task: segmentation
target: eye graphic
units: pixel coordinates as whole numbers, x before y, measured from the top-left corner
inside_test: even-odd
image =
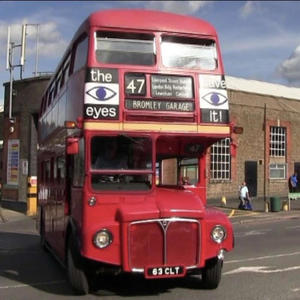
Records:
[[[87,91],[87,94],[94,98],[95,99],[101,101],[105,101],[109,100],[115,96],[116,94],[116,92],[109,88],[101,86],[97,86],[99,87],[94,87]]]
[[[219,93],[213,92],[211,92],[202,97],[206,102],[214,106],[219,106],[227,102],[228,100],[225,96]]]

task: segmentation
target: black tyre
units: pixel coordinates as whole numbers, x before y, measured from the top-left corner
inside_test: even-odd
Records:
[[[89,283],[88,278],[84,270],[79,266],[79,262],[80,258],[74,242],[72,238],[70,237],[69,239],[67,251],[67,268],[68,278],[71,285],[73,289],[76,293],[81,295],[85,295],[89,293]]]
[[[209,289],[216,289],[218,286],[221,280],[221,275],[223,263],[223,261],[217,258],[207,261],[207,262],[205,267],[202,272],[202,283],[204,288]]]

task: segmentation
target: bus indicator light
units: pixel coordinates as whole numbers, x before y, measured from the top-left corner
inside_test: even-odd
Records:
[[[65,123],[65,128],[69,129],[73,129],[76,128],[76,122],[72,121],[65,121],[64,125]]]

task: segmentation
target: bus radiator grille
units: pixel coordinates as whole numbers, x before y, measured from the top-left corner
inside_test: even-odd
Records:
[[[143,269],[147,266],[176,265],[180,265],[190,267],[197,265],[199,261],[200,229],[200,225],[197,220],[174,218],[170,218],[166,219],[162,219],[142,221],[132,222],[129,226],[129,264],[131,269]]]

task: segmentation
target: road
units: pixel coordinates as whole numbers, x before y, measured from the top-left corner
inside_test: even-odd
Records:
[[[278,219],[266,222],[262,220],[243,224],[236,222],[234,224],[236,246],[234,251],[226,255],[224,264],[222,281],[218,289],[212,291],[201,289],[201,280],[197,277],[158,281],[147,281],[139,277],[129,276],[110,277],[105,280],[99,282],[101,289],[89,295],[80,297],[76,295],[76,299],[120,299],[124,298],[141,299],[164,299],[168,300],[179,299],[228,299],[232,300],[249,299],[275,300],[280,299],[300,299],[300,216],[290,219]],[[64,270],[51,256],[40,249],[39,244],[39,238],[35,231],[34,222],[29,217],[11,222],[0,224],[0,298],[5,300],[74,299],[73,293],[66,279]]]

